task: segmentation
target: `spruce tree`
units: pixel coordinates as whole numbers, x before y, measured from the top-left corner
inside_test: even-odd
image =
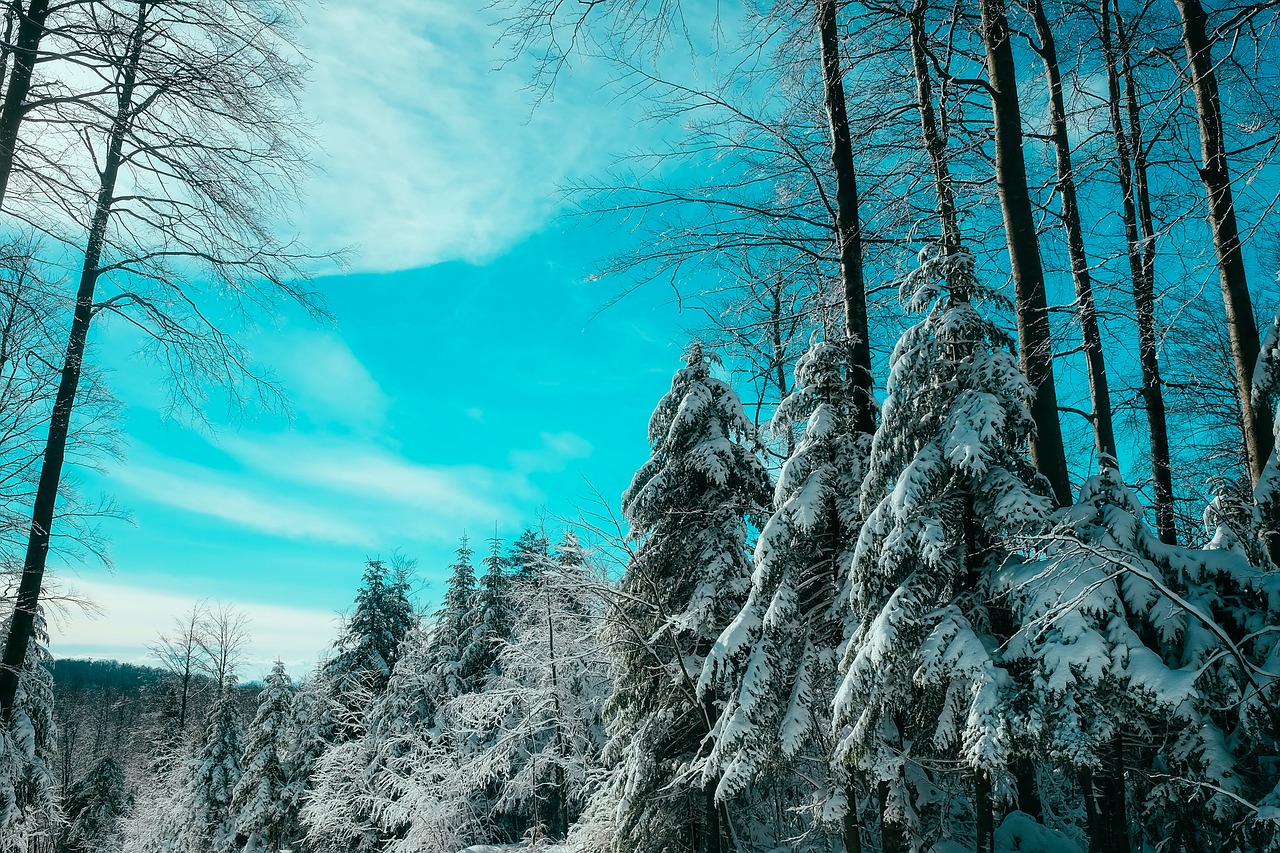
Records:
[[[706,655],[746,600],[751,574],[747,555],[748,519],[762,520],[769,501],[770,481],[756,453],[756,433],[731,387],[714,376],[701,344],[693,344],[649,422],[650,458],[637,473],[623,497],[623,510],[638,545],[621,581],[617,602],[608,616],[605,642],[614,649],[616,689],[608,708],[610,739],[605,758],[614,768],[609,794],[617,801],[617,848],[642,852],[689,845],[705,853],[720,853],[722,841],[721,813],[714,800],[715,782],[699,782],[708,737],[717,724],[718,696],[698,692],[697,681]]]
[[[131,805],[124,774],[113,755],[105,755],[94,763],[85,774],[70,788],[64,806],[66,821],[59,850],[65,853],[115,853],[122,850],[123,838],[122,822]]]
[[[463,680],[476,689],[481,689],[486,680],[493,676],[502,645],[511,638],[515,623],[515,605],[513,601],[512,579],[507,572],[508,561],[501,553],[502,541],[496,537],[491,540],[491,552],[483,561],[485,568],[477,598],[475,622],[468,643],[462,651],[460,666]]]
[[[224,687],[209,715],[202,744],[194,760],[189,795],[187,845],[189,853],[222,853],[236,849],[236,815],[233,809],[233,795],[242,775],[242,734],[235,685],[229,682]]]
[[[365,709],[359,705],[369,695],[377,695],[384,689],[396,660],[400,642],[417,619],[409,596],[409,566],[400,560],[389,564],[381,560],[369,560],[345,632],[335,644],[335,655],[322,666],[322,676],[330,686],[334,698],[347,713],[357,715]],[[341,739],[348,734],[345,720],[339,720],[337,736]]]
[[[849,807],[846,782],[823,779],[830,764],[830,711],[843,644],[852,621],[847,596],[848,570],[860,517],[857,500],[870,439],[856,431],[856,407],[865,403],[851,388],[844,345],[817,341],[796,363],[794,392],[781,404],[772,422],[776,434],[804,422],[804,432],[782,471],[774,493],[774,511],[756,541],[750,591],[746,603],[717,642],[702,673],[702,690],[723,685],[727,699],[704,776],[718,779],[717,797],[725,800],[751,789],[767,771],[786,774],[771,780],[794,787],[805,804],[831,799],[826,818],[838,817]],[[812,825],[791,826],[792,831],[808,831]]]
[[[531,528],[526,528],[512,545],[509,561],[514,577],[520,581],[529,580],[547,566],[550,544],[545,534]]]
[[[464,655],[476,636],[479,614],[479,596],[472,559],[473,552],[465,535],[457,550],[443,604],[437,614],[431,637],[433,652],[432,667],[442,696],[455,696],[471,691],[478,673],[464,666]]]
[[[971,258],[958,253],[945,258],[933,246],[921,252],[919,267],[905,278],[900,289],[908,310],[925,316],[903,333],[891,355],[881,426],[873,441],[861,500],[866,517],[854,555],[850,602],[858,619],[844,661],[845,674],[835,702],[836,723],[844,730],[839,750],[877,786],[883,846],[886,851],[904,851],[904,829],[918,846],[964,826],[979,853],[990,853],[994,844],[994,799],[1014,786],[1008,719],[1013,682],[1000,656],[1001,635],[1011,631],[993,602],[995,572],[1010,555],[1002,544],[1005,536],[1040,529],[1052,508],[1046,485],[1025,459],[1034,391],[1020,371],[1007,335],[979,312],[977,302],[999,299],[974,278]],[[940,786],[967,789],[974,811],[960,824]],[[945,778],[925,768],[949,765],[965,769],[960,778]]]
[[[292,700],[292,683],[282,662],[276,661],[260,692],[257,711],[247,734],[245,749],[241,762],[243,773],[234,789],[232,808],[236,821],[238,835],[245,838],[245,851],[280,851],[292,828],[288,794],[291,780],[287,762],[287,742]]]

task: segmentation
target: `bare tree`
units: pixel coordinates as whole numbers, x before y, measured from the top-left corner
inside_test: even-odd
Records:
[[[1089,258],[1086,251],[1084,231],[1078,198],[1076,173],[1072,160],[1072,147],[1068,126],[1068,117],[1055,37],[1044,0],[1029,0],[1026,5],[1031,15],[1039,42],[1034,48],[1043,62],[1049,89],[1050,125],[1056,166],[1057,192],[1061,203],[1060,217],[1067,239],[1067,247],[1076,298],[1075,312],[1081,328],[1092,406],[1091,415],[1097,453],[1116,458],[1117,452],[1110,394]]]
[[[1073,503],[1059,416],[1044,273],[1023,150],[1023,129],[1017,78],[1004,0],[980,0],[981,32],[985,48],[994,125],[996,173],[1014,283],[1019,347],[1023,371],[1035,390],[1031,413],[1037,427],[1031,441],[1031,457],[1038,470],[1046,477],[1060,506]]]
[[[198,601],[188,612],[174,618],[173,627],[147,646],[149,653],[177,680],[179,700],[178,721],[179,732],[185,731],[188,717],[188,711],[195,680],[201,671],[205,669],[203,658],[205,651],[203,633],[208,615],[206,602]]]
[[[1267,419],[1256,412],[1252,398],[1252,379],[1259,352],[1260,341],[1249,290],[1233,191],[1219,89],[1213,54],[1218,35],[1199,0],[1175,0],[1182,21],[1182,41],[1188,62],[1186,76],[1195,97],[1202,161],[1200,173],[1208,203],[1208,210],[1230,338],[1242,424],[1251,479],[1256,484],[1271,454],[1274,441]]]
[[[306,255],[275,236],[273,227],[307,165],[295,102],[302,80],[289,6],[245,0],[105,0],[86,7],[78,27],[71,29],[77,61],[96,75],[105,95],[56,105],[66,136],[82,141],[94,175],[93,187],[63,200],[70,220],[87,213],[79,285],[45,446],[15,613],[0,663],[0,711],[11,707],[43,582],[72,415],[75,410],[91,323],[104,310],[134,325],[150,338],[161,361],[173,369],[179,399],[199,399],[208,380],[263,393],[269,388],[222,325],[209,300],[222,297],[233,315],[272,308],[283,299],[317,312],[315,295],[300,287]]]
[[[214,684],[219,695],[236,678],[238,670],[244,661],[244,655],[251,638],[249,629],[250,619],[246,613],[233,605],[223,602],[205,605],[197,636],[197,641],[201,654],[197,659],[200,669]]]

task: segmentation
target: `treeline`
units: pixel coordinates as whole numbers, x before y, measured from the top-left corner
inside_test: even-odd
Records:
[[[554,547],[539,533],[527,530],[508,550],[495,538],[477,560],[465,538],[458,549],[442,605],[427,618],[414,609],[408,563],[372,561],[331,653],[300,685],[277,663],[260,688],[237,687],[233,674],[219,687],[207,674],[210,659],[201,649],[189,700],[183,701],[185,668],[169,653],[191,624],[208,626],[225,607],[184,615],[152,650],[167,662],[164,671],[146,670],[145,684],[111,678],[59,686],[56,718],[35,731],[36,752],[18,774],[43,780],[40,788],[17,792],[17,815],[5,828],[13,850],[94,851],[373,850],[393,841],[419,849],[460,849],[478,838],[503,843],[564,838],[597,786],[604,741],[603,706],[610,693],[610,669],[597,635],[610,582],[569,531]],[[21,707],[53,718],[53,696],[24,698]],[[53,773],[62,764],[77,768],[59,788]],[[75,743],[63,735],[72,730],[90,736]]]

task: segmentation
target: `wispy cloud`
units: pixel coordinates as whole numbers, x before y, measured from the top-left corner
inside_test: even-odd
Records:
[[[330,246],[357,244],[356,269],[378,271],[406,269],[457,259],[475,262],[491,258],[544,224],[556,210],[556,186],[605,155],[598,137],[617,125],[614,115],[604,122],[598,111],[599,96],[585,79],[571,84],[594,97],[575,97],[569,84],[534,113],[519,65],[495,71],[504,56],[483,8],[453,0],[392,0],[377,5],[338,3],[312,6],[307,36],[315,66],[308,101],[309,111],[318,118],[324,173],[312,182],[302,225],[310,241]]]
[[[273,371],[283,382],[292,404],[299,414],[316,423],[337,424],[362,432],[374,432],[385,426],[390,402],[378,382],[335,330],[288,326],[259,335],[252,345],[255,356],[261,362],[272,366]]]
[[[268,495],[250,482],[234,483],[227,480],[237,479],[225,473],[166,459],[163,468],[133,464],[119,467],[114,473],[114,481],[129,488],[134,495],[178,509],[223,520],[241,528],[291,539],[307,539],[346,545],[371,545],[375,543],[374,535],[340,515],[309,503],[278,494]]]

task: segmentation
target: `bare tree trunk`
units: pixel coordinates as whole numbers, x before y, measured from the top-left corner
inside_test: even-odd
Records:
[[[1139,233],[1137,180],[1146,188],[1145,169],[1140,179],[1134,174],[1134,165],[1142,140],[1128,136],[1138,128],[1137,106],[1130,91],[1130,129],[1126,130],[1121,111],[1122,100],[1116,51],[1112,43],[1111,22],[1113,0],[1101,0],[1101,37],[1107,68],[1109,118],[1116,148],[1117,173],[1120,186],[1128,256],[1131,273],[1138,335],[1139,358],[1142,375],[1142,391],[1148,428],[1154,503],[1158,533],[1162,541],[1172,545],[1176,542],[1170,449],[1165,405],[1159,369],[1154,300],[1154,233]]]
[[[1022,148],[1023,135],[1014,61],[1004,0],[980,0],[981,22],[993,110],[995,145],[995,167],[1015,289],[1018,338],[1022,368],[1035,392],[1031,407],[1036,429],[1031,440],[1031,457],[1038,470],[1046,477],[1060,506],[1071,505],[1072,495],[1061,430],[1053,371],[1053,356],[1043,269]]]
[[[27,550],[13,616],[0,661],[0,714],[7,714],[13,707],[21,669],[31,637],[41,592],[70,424],[83,363],[89,329],[94,313],[94,294],[100,271],[101,256],[114,201],[116,184],[122,160],[123,142],[132,122],[133,94],[146,21],[147,5],[139,4],[138,17],[131,38],[129,56],[123,71],[117,111],[111,128],[85,254],[61,377],[50,418],[48,435],[34,503]]]
[[[839,249],[846,332],[850,348],[850,377],[858,402],[855,413],[855,430],[867,434],[874,433],[875,417],[870,343],[866,302],[858,192],[845,94],[842,79],[842,69],[836,0],[816,0],[826,112],[829,120],[832,147],[831,156],[836,179],[836,231]]]
[[[1268,424],[1254,409],[1252,398],[1252,377],[1260,347],[1243,257],[1226,152],[1220,97],[1214,68],[1206,14],[1199,0],[1176,0],[1182,22],[1182,39],[1189,65],[1190,79],[1196,101],[1202,158],[1200,173],[1209,204],[1209,215],[1226,314],[1251,482],[1256,485],[1275,443]]]
[[[927,0],[914,0],[908,19],[914,72],[923,139],[933,172],[943,255],[952,259],[961,250],[961,238],[947,153],[947,140],[939,125],[934,108],[925,23],[928,4]]]
[[[12,49],[13,59],[13,68],[0,111],[0,206],[3,205],[15,159],[17,138],[26,108],[26,99],[29,92],[40,43],[43,38],[49,9],[49,0],[30,0],[26,8],[17,7],[19,20],[18,37]]]
[[[1117,453],[1109,388],[1088,260],[1078,202],[1061,75],[1052,28],[1042,0],[1030,0],[1028,5],[1040,43],[1038,51],[1043,61],[1049,86],[1051,134],[1055,152],[1057,187],[1076,297],[1076,316],[1080,324],[1090,390],[1096,451],[1116,459]]]

